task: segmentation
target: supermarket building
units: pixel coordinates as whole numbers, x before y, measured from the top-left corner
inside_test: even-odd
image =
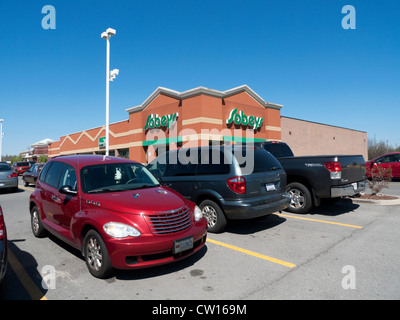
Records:
[[[150,161],[160,152],[181,147],[202,146],[213,144],[265,141],[284,141],[290,145],[295,155],[336,154],[361,154],[367,160],[367,136],[366,132],[296,119],[281,116],[282,105],[266,101],[246,85],[225,91],[221,91],[200,87],[181,92],[159,87],[140,105],[127,109],[129,118],[109,125],[109,150],[111,155],[127,158],[143,163]],[[78,154],[105,154],[105,125],[60,137],[60,140],[49,145],[49,158],[61,155]]]

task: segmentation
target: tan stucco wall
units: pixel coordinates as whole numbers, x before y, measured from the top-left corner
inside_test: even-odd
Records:
[[[344,155],[359,154],[363,155],[364,159],[368,160],[367,137],[367,133],[365,132],[323,124],[308,121],[285,117],[281,116],[281,127],[282,141],[287,143],[291,148],[296,156],[309,155],[324,155],[333,154],[338,155],[342,154]]]

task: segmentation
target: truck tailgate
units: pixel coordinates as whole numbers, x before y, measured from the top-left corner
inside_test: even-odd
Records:
[[[365,163],[363,156],[359,155],[360,156],[346,156],[338,156],[339,162],[340,160],[342,170],[341,179],[341,183],[351,183],[363,180],[365,179],[366,170]]]

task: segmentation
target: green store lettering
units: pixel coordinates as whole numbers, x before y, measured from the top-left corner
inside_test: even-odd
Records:
[[[263,119],[262,117],[248,116],[243,113],[243,111],[238,112],[237,113],[238,109],[232,109],[230,113],[229,117],[226,122],[227,124],[231,124],[233,122],[237,125],[241,125],[246,126],[253,127],[254,130],[256,130],[262,126]]]
[[[156,113],[155,115],[151,114],[148,117],[145,125],[144,130],[162,127],[166,127],[169,128],[170,124],[176,121],[176,117],[177,118],[179,114],[177,113],[172,113],[174,114],[166,115],[165,115],[160,118]]]

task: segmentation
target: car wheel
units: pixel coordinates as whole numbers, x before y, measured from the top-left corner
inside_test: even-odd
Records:
[[[112,268],[110,259],[104,242],[101,236],[94,230],[90,230],[86,235],[84,239],[84,251],[86,263],[90,273],[95,277],[103,279],[107,277],[111,272]]]
[[[24,187],[28,187],[29,185],[29,183],[23,178],[22,178],[24,186]]]
[[[47,233],[42,224],[38,208],[35,206],[33,206],[31,210],[31,228],[33,233],[35,237],[40,238],[44,237],[46,234]]]
[[[227,221],[225,216],[222,210],[218,204],[211,200],[205,200],[201,202],[199,206],[202,211],[203,215],[206,218],[207,222],[207,231],[215,233],[222,232],[225,228],[227,224]]]
[[[6,275],[3,280],[0,280],[0,299],[4,299],[4,298],[6,294]]]
[[[302,184],[297,182],[293,182],[288,184],[286,188],[286,192],[290,195],[291,199],[289,206],[286,210],[293,213],[306,213],[313,207],[311,194],[307,187]]]

